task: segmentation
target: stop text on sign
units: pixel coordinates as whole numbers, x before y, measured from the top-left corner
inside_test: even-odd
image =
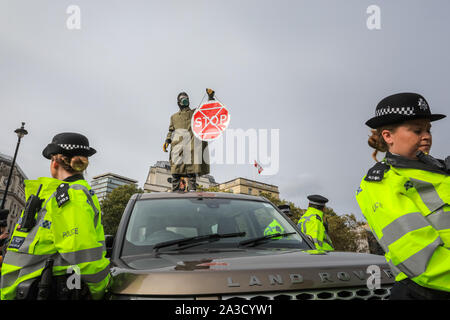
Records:
[[[194,134],[197,138],[203,141],[211,141],[217,139],[226,129],[229,124],[230,120],[230,114],[223,104],[217,101],[214,101],[205,103],[198,108],[194,113],[191,122],[191,127]]]

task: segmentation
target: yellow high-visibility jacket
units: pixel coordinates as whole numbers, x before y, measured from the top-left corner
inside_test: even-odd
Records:
[[[279,233],[281,234],[284,233],[284,229],[279,222],[275,219],[273,219],[271,223],[265,228],[264,233],[265,236]],[[283,237],[279,236],[281,237],[276,237],[273,239],[280,239]]]
[[[101,219],[100,206],[97,198],[86,181],[82,179],[71,182],[66,182],[56,179],[43,177],[36,180],[25,180],[25,191],[27,200],[31,194],[36,195],[39,185],[43,184],[38,198],[44,199],[42,208],[36,215],[36,224],[28,233],[17,230],[23,216],[23,212],[14,230],[2,265],[0,287],[2,300],[16,299],[17,285],[25,280],[40,277],[46,261],[49,257],[54,260],[53,275],[67,275],[67,269],[79,270],[82,279],[88,286],[93,299],[101,299],[110,280],[109,267],[109,261],[106,257],[105,240]],[[61,187],[66,190],[58,194],[56,190]]]
[[[421,162],[417,160],[411,160],[387,153],[386,158],[371,169],[362,181],[356,193],[356,199],[375,236],[385,252],[386,259],[396,277],[396,282],[407,278],[424,287],[450,292],[450,177],[447,171]]]
[[[312,207],[309,207],[299,220],[297,225],[300,231],[307,235],[309,235],[312,239],[317,250],[325,250],[330,251],[334,250],[331,239],[329,237],[325,229],[323,222],[323,213],[322,211]]]

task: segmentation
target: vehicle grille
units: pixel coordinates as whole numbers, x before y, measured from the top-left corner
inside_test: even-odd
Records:
[[[283,292],[267,293],[255,294],[222,296],[222,300],[387,300],[390,296],[390,287],[383,287],[373,290],[359,287],[361,288],[344,288],[325,290],[313,290],[293,292]]]

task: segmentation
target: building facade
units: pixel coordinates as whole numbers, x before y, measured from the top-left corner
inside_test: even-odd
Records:
[[[7,228],[10,235],[12,234],[13,229],[25,206],[25,187],[24,180],[28,179],[27,177],[20,167],[15,163],[10,185],[6,199],[4,208],[9,210],[9,213],[7,221]],[[0,205],[4,196],[4,195],[12,161],[12,157],[0,153]]]
[[[169,179],[173,177],[170,171],[170,165],[169,161],[157,161],[156,164],[150,167],[146,181],[144,185],[144,192],[166,192],[171,191],[172,186]],[[205,175],[197,177],[197,184],[205,188],[213,187],[218,185],[215,181],[214,177],[210,175]]]
[[[278,186],[273,185],[260,182],[240,177],[229,181],[219,184],[219,191],[231,192],[239,194],[244,194],[260,196],[263,193],[267,193],[271,195],[277,199],[279,199],[279,191]]]
[[[103,173],[105,174],[98,175],[93,177],[91,183],[91,187],[94,191],[100,201],[104,200],[106,196],[110,193],[116,188],[124,185],[131,184],[136,185],[138,181],[133,179],[122,176],[112,173]]]

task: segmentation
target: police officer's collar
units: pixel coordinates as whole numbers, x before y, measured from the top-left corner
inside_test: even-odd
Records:
[[[409,159],[405,157],[387,152],[386,151],[385,162],[390,165],[397,168],[409,168],[422,170],[434,172],[442,174],[448,174],[444,168],[440,168],[439,166],[429,162],[426,162],[426,159],[415,160]],[[435,159],[428,155],[428,157],[436,161],[440,162],[440,160]]]
[[[83,174],[75,174],[71,176],[63,180],[63,181],[68,182],[73,182],[79,180],[84,180],[84,178]]]

